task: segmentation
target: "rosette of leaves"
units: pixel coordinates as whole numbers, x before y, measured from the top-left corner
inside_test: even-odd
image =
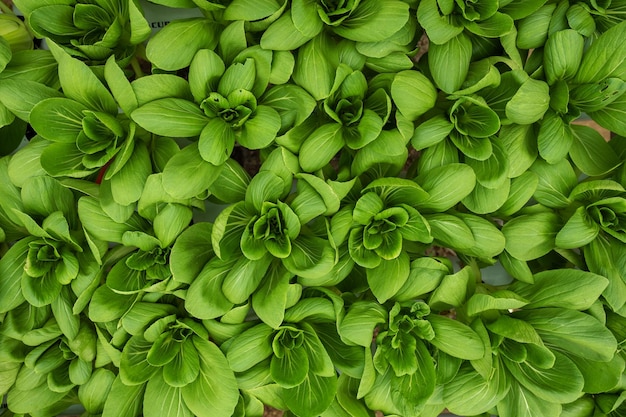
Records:
[[[165,168],[166,190],[176,196],[186,198],[197,196],[210,185],[205,183],[203,188],[185,187],[188,177],[179,175],[175,167],[187,163],[191,159],[215,175],[230,156],[236,143],[248,149],[260,149],[268,147],[282,128],[289,129],[290,118],[287,113],[300,119],[303,112],[305,118],[313,109],[312,99],[302,90],[295,86],[280,89],[273,96],[271,88],[266,96],[268,104],[264,104],[263,96],[272,77],[271,72],[272,52],[253,47],[240,51],[227,67],[221,57],[211,50],[201,50],[195,55],[189,70],[189,87],[179,89],[170,96],[159,96],[140,105],[131,115],[132,119],[148,131],[165,136],[198,139],[181,153],[180,157],[174,157]],[[296,104],[296,108],[283,106],[286,99]],[[147,85],[152,81],[137,80],[136,84]],[[176,83],[188,83],[180,78]],[[161,79],[156,76],[154,83]],[[277,105],[280,112],[272,106]]]
[[[516,416],[522,409],[528,416],[541,409],[546,415],[561,416],[562,406],[579,398],[583,392],[597,392],[616,387],[624,368],[623,359],[617,354],[615,336],[593,316],[580,311],[590,308],[608,283],[606,279],[589,272],[577,271],[557,269],[534,274],[534,284],[516,282],[506,290],[476,292],[459,311],[473,319],[471,326],[485,342],[485,355],[462,365],[443,390],[443,402],[450,411],[460,414],[478,414],[496,407],[501,416]],[[579,286],[585,289],[585,295],[572,293],[571,289]],[[557,328],[546,324],[552,320],[560,324]],[[595,311],[602,317],[605,313],[601,307]],[[590,348],[596,343],[603,348]],[[510,309],[518,310],[511,314]]]
[[[209,338],[209,333],[201,323],[180,313],[176,306],[164,302],[137,302],[129,309],[119,323],[130,337],[122,349],[120,360],[120,373],[112,385],[111,394],[104,405],[102,416],[114,416],[133,417],[141,415],[150,416],[161,416],[164,410],[186,416],[231,416],[238,400],[237,381],[222,352]]]
[[[336,72],[334,83],[329,95],[320,106],[323,110],[325,123],[317,120],[317,128],[304,139],[299,151],[300,165],[304,171],[313,172],[328,164],[335,155],[345,147],[354,151],[362,148],[377,138],[390,117],[391,111],[391,100],[384,89],[378,89],[368,94],[368,85],[365,75],[360,71],[354,71],[345,64],[340,64]]]
[[[388,311],[379,304],[369,301],[356,301],[349,308],[345,316],[340,320],[338,328],[342,339],[345,343],[364,347],[365,360],[363,373],[358,384],[357,398],[364,398],[369,409],[382,410],[386,413],[402,415],[419,415],[425,408],[435,390],[435,385],[443,363],[460,365],[463,359],[474,360],[483,357],[486,348],[482,339],[468,326],[458,321],[431,313],[431,309],[424,301],[395,302]],[[375,328],[379,331],[374,337],[375,341],[372,354],[373,332]],[[441,407],[435,413],[439,412],[445,407]],[[462,340],[463,344],[456,344]]]
[[[550,107],[538,123],[537,149],[542,158],[551,163],[557,162],[569,155],[582,170],[589,175],[600,175],[611,170],[616,162],[608,155],[603,171],[597,172],[601,157],[596,161],[588,153],[587,149],[591,146],[602,149],[600,137],[588,133],[570,123],[580,117],[581,113],[586,113],[593,118],[599,113],[602,119],[603,110],[620,99],[626,89],[626,84],[622,75],[612,73],[623,61],[623,53],[617,52],[622,58],[603,58],[598,55],[598,48],[620,48],[617,39],[621,39],[625,32],[626,26],[619,24],[599,36],[592,46],[585,50],[585,37],[573,29],[567,29],[550,33],[543,49],[543,66],[546,76],[546,81],[550,87]]]
[[[229,365],[243,383],[248,394],[262,396],[264,390],[272,390],[276,406],[303,417],[320,415],[328,408],[334,399],[337,386],[337,373],[335,369],[335,359],[342,354],[351,357],[342,364],[354,364],[354,349],[339,342],[334,323],[343,303],[337,295],[326,294],[327,296],[306,296],[287,310],[283,322],[275,328],[263,323],[256,324],[237,334],[223,344]],[[325,344],[331,342],[330,347]]]
[[[286,296],[291,278],[295,275],[311,283],[329,278],[336,263],[337,250],[330,242],[326,222],[322,219],[318,219],[319,226],[314,223],[317,217],[330,216],[339,209],[341,188],[334,190],[324,182],[319,183],[312,178],[306,186],[299,186],[300,193],[288,198],[289,203],[283,202],[289,191],[285,184],[291,184],[291,174],[285,180],[271,171],[262,171],[253,178],[246,191],[245,200],[231,205],[219,214],[212,229],[212,245],[217,257],[205,266],[216,272],[203,274],[202,279],[191,286],[188,295],[209,285],[221,294],[221,304],[225,309],[219,315],[224,314],[235,305],[245,303],[251,297],[252,305],[260,318],[274,328],[281,323],[287,300]],[[272,304],[266,303],[270,293],[275,298]],[[298,182],[307,180],[307,178],[298,178]]]
[[[362,189],[361,194],[353,209],[353,225],[349,235],[348,244],[350,255],[355,262],[366,270],[369,287],[380,302],[384,302],[394,295],[408,279],[410,267],[409,242],[428,244],[433,241],[429,224],[414,206],[429,198],[429,194],[413,181],[397,178],[381,178],[374,181]]]
[[[445,92],[449,94],[459,89],[467,76],[472,59],[477,50],[482,47],[473,41],[480,38],[483,43],[490,40],[484,38],[503,38],[514,29],[514,18],[505,11],[500,10],[500,1],[485,3],[473,0],[426,0],[419,3],[417,13],[418,21],[429,37],[428,64],[435,84]],[[536,9],[536,2],[525,2],[529,5],[521,5],[517,0],[512,7],[517,9],[512,15],[516,17],[526,12],[531,13]]]
[[[113,55],[116,59],[127,63],[133,56],[138,45],[147,40],[151,33],[149,25],[136,1],[106,0],[72,1],[56,2],[52,4],[42,4],[36,1],[28,0],[19,0],[14,3],[25,15],[29,26],[38,37],[50,39],[59,45],[69,54],[91,64],[102,64]]]
[[[23,356],[23,364],[7,394],[8,409],[16,413],[27,413],[50,417],[56,416],[79,399],[94,412],[101,411],[104,398],[108,390],[108,382],[112,381],[113,371],[96,368],[96,333],[91,322],[82,319],[78,331],[71,339],[61,331],[62,322],[58,322],[53,318],[49,308],[34,308],[25,304],[11,312],[4,323],[3,332],[21,342],[19,349],[13,342],[14,354],[21,351]],[[89,384],[96,385],[104,391],[97,393],[86,393],[84,388]],[[27,318],[18,318],[16,314],[33,314]]]
[[[28,89],[23,92],[26,102],[26,116],[42,141],[36,146],[27,146],[32,157],[38,158],[43,169],[52,177],[84,178],[99,175],[94,180],[103,184],[103,200],[108,212],[118,221],[122,222],[128,218],[141,194],[147,177],[152,171],[152,156],[146,142],[135,136],[136,126],[125,114],[137,107],[136,97],[123,71],[113,59],[109,59],[104,67],[104,77],[109,89],[104,84],[86,64],[68,55],[55,44],[51,44],[51,49],[60,66],[60,81],[64,95],[47,87]],[[152,143],[151,149],[159,146]],[[159,167],[158,161],[154,164]]]
[[[85,249],[87,242],[76,212],[76,201],[71,190],[63,186],[56,180],[47,176],[34,176],[23,183],[21,189],[14,188],[10,192],[11,198],[3,199],[3,209],[13,223],[22,229],[21,239],[15,241],[1,260],[3,273],[0,281],[2,304],[0,311],[7,312],[26,301],[31,305],[40,307],[52,304],[57,320],[72,327],[63,327],[70,338],[78,329],[78,317],[66,316],[73,308],[84,287],[93,281],[96,275],[98,261]],[[80,304],[84,305],[84,296]]]
[[[404,26],[409,18],[409,6],[406,2],[394,0],[375,1],[371,0],[359,1],[346,0],[336,1],[319,0],[315,1],[296,0],[291,6],[281,17],[270,25],[264,32],[261,38],[261,45],[264,49],[281,50],[292,50],[300,47],[320,34],[326,29],[343,38],[358,42],[374,42],[383,41],[392,36]],[[230,18],[242,19],[243,15],[228,14]]]

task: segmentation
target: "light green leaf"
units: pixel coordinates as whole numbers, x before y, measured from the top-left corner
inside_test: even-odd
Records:
[[[430,118],[421,123],[417,126],[411,139],[412,146],[417,150],[421,150],[427,148],[440,142],[446,138],[455,126],[443,115],[439,115]]]
[[[196,52],[202,49],[214,49],[218,41],[217,31],[219,27],[211,20],[202,18],[187,19],[175,20],[162,29],[150,39],[146,48],[146,54],[149,61],[159,68],[168,71],[175,71],[189,66]]]
[[[608,280],[600,275],[585,271],[565,269],[554,269],[540,272],[534,275],[534,284],[529,284],[518,282],[514,283],[510,288],[514,292],[530,301],[526,308],[559,307],[577,310],[588,310],[600,296],[608,285]]]
[[[407,70],[396,73],[391,85],[391,96],[398,109],[407,119],[412,120],[416,119],[427,111],[434,107],[437,96],[436,90],[430,81],[420,72],[411,70]]]
[[[533,123],[541,119],[549,107],[550,100],[549,87],[547,83],[543,81],[527,78],[521,85],[519,89],[506,105],[505,109],[507,118],[512,122],[521,125]]]
[[[467,303],[467,314],[471,316],[487,311],[494,310],[501,310],[518,309],[527,305],[529,301],[512,291],[504,290],[500,290],[489,294],[485,294],[477,293],[471,296]]]
[[[3,79],[0,85],[0,102],[13,113],[22,120],[29,121],[31,112],[33,107],[40,102],[53,97],[61,97],[62,95],[59,91],[46,85],[34,81],[22,79]]]
[[[606,174],[616,168],[621,162],[616,154],[596,129],[586,126],[576,125],[572,125],[572,130],[574,139],[569,151],[571,157],[576,167],[589,176],[597,176]]]
[[[246,121],[240,134],[237,139],[239,144],[249,149],[263,149],[270,145],[274,140],[281,127],[281,118],[278,112],[274,109],[266,105],[259,105],[256,109],[254,114]]]
[[[424,0],[419,3],[417,14],[418,20],[426,31],[431,42],[442,45],[454,38],[464,31],[464,27],[452,19],[449,14],[442,15],[437,0]]]
[[[472,55],[472,43],[467,35],[461,33],[442,44],[433,43],[429,46],[428,57],[429,68],[436,85],[445,92],[450,94],[460,89],[468,73]],[[420,4],[420,10],[423,5]]]
[[[415,180],[429,195],[428,199],[415,205],[418,210],[442,212],[451,208],[472,192],[476,182],[476,177],[473,170],[468,165],[462,164],[448,164],[427,171],[420,174]]]
[[[358,301],[351,305],[347,313],[338,325],[339,334],[342,340],[347,344],[368,347],[372,344],[374,329],[377,325],[387,321],[387,312],[380,304],[369,301]]]
[[[561,404],[552,402],[546,401],[538,397],[515,380],[511,380],[511,387],[508,394],[497,404],[497,411],[501,417],[532,417],[538,414],[538,413],[544,417],[560,417],[562,409]]]
[[[570,203],[569,196],[573,189],[578,183],[577,177],[570,163],[566,160],[562,160],[554,164],[550,164],[542,160],[538,160],[531,166],[531,171],[538,175],[539,181],[534,197],[538,202],[548,207],[555,208],[562,208],[567,207]]]
[[[527,214],[519,216],[509,221],[503,226],[502,231],[506,239],[506,250],[514,257],[520,260],[527,261],[535,259],[547,254],[554,249],[556,236],[560,228],[558,216],[551,212],[542,212],[544,213]]]
[[[285,389],[283,392],[285,404],[297,415],[303,417],[317,417],[329,407],[333,400],[336,392],[337,384],[337,377],[323,377],[309,372],[303,383],[293,388]]]
[[[392,0],[383,2],[372,0],[363,0],[355,6],[355,9],[343,24],[333,27],[335,33],[344,38],[359,42],[375,42],[382,41],[390,37],[406,24],[409,18],[409,9],[405,2]]]
[[[409,277],[410,267],[410,260],[407,252],[401,252],[399,256],[394,259],[386,260],[384,258],[378,266],[370,269],[366,269],[368,283],[371,290],[374,295],[381,304],[392,298],[405,283]]]
[[[300,150],[299,157],[300,164],[303,170],[307,172],[313,172],[328,164],[333,157],[343,148],[344,144],[341,133],[342,125],[335,123],[329,123],[321,126],[312,133],[304,142]]]
[[[434,291],[428,301],[430,307],[438,311],[445,310],[454,307],[458,307],[465,303],[471,291],[470,291],[474,277],[470,268],[467,266],[453,274],[448,274],[444,276],[440,283]]]
[[[626,36],[626,22],[620,22],[609,29],[593,42],[583,57],[573,82],[578,84],[598,82],[607,77],[621,65],[626,58],[626,44],[622,41]]]
[[[222,167],[213,165],[202,158],[199,152],[197,143],[192,143],[184,148],[170,159],[166,165],[163,174],[163,185],[168,194],[176,198],[185,199],[194,197],[206,191],[211,184],[219,177]]]
[[[539,180],[537,175],[533,171],[528,171],[518,177],[512,179],[510,185],[509,194],[506,201],[504,203],[497,211],[504,216],[511,216],[520,210],[529,202],[536,190]]]
[[[295,83],[306,90],[317,100],[322,100],[330,94],[335,74],[335,70],[329,59],[330,53],[332,46],[327,36],[321,35],[316,37],[298,49],[298,55],[296,61],[296,66],[292,76]],[[293,38],[293,33],[283,35],[287,38]]]
[[[235,304],[240,304],[245,302],[248,298],[258,287],[264,276],[273,258],[269,255],[266,255],[260,259],[253,261],[243,257],[237,261],[225,278],[222,287],[222,291],[229,301]]]
[[[35,238],[26,238],[18,241],[0,258],[0,307],[0,312],[5,313],[14,309],[25,301],[20,284],[22,275],[24,274],[24,265],[29,248],[29,245]]]
[[[488,214],[498,211],[505,203],[510,192],[511,182],[507,177],[504,182],[499,186],[495,188],[488,188],[478,183],[469,195],[462,200],[462,203],[472,212],[478,214]]]
[[[460,415],[477,415],[487,412],[498,404],[507,394],[509,387],[507,376],[501,366],[495,367],[490,378],[484,378],[467,364],[462,366],[460,370],[452,381],[443,387],[443,397],[446,405],[451,412]]]
[[[200,375],[195,381],[181,389],[185,403],[197,417],[231,417],[238,400],[238,391],[235,377],[224,355],[215,344],[199,337],[193,337],[193,343],[197,350],[200,358]]]
[[[197,104],[180,98],[164,98],[153,101],[141,106],[132,112],[131,117],[136,123],[145,129],[153,133],[164,136],[181,137],[191,137],[198,136],[207,124],[209,120]]]
[[[223,261],[218,258],[212,258],[199,272],[194,274],[185,299],[185,307],[187,311],[197,318],[204,320],[216,318],[225,314],[233,308],[235,305],[226,298],[221,289],[225,278],[230,271],[235,262],[231,261]],[[199,223],[191,227],[197,226],[204,223]],[[206,302],[209,298],[212,302]]]
[[[518,382],[527,389],[538,397],[548,402],[561,403],[567,403],[576,400],[581,394],[584,384],[584,380],[582,375],[573,362],[563,354],[555,352],[556,360],[553,367],[547,369],[535,368],[526,362],[519,364],[508,361],[504,361],[508,369]]]
[[[111,114],[117,114],[118,105],[113,97],[91,69],[84,63],[72,57],[68,54],[60,47],[53,42],[48,42],[52,52],[59,64],[59,79],[65,96],[69,98],[77,101],[94,110],[105,112]]]
[[[167,416],[178,417],[193,417],[194,415],[189,409],[184,402],[180,388],[170,386],[159,373],[152,378],[147,382],[143,403],[143,412],[145,416],[154,416],[166,414]]]
[[[553,346],[565,351],[572,355],[578,356],[597,361],[609,361],[613,358],[617,346],[615,336],[595,318],[585,313],[573,310],[560,308],[541,308],[543,309],[527,310],[516,312],[515,316],[532,325],[547,346]]]
[[[483,357],[485,352],[485,348],[481,339],[469,326],[463,324],[459,321],[435,314],[431,314],[427,318],[435,332],[435,338],[429,341],[434,346],[452,356],[463,359],[470,360],[479,359]]]
[[[307,278],[314,279],[325,275],[332,269],[335,264],[335,252],[327,240],[312,236],[302,234],[292,242],[292,250],[290,256],[283,260],[283,266],[295,275]]]
[[[264,32],[261,38],[261,47],[266,50],[287,51],[297,49],[311,40],[312,36],[306,36],[295,27],[291,14],[291,10],[288,10],[276,21],[271,24]]]
[[[236,372],[243,372],[249,369],[268,358],[273,354],[272,345],[274,330],[265,324],[258,324],[242,332],[234,338],[226,353],[226,357],[231,368]]]
[[[558,114],[549,110],[541,121],[537,139],[538,143],[538,149],[540,154],[548,163],[553,164],[563,160],[567,155],[574,141],[572,130],[569,124]]]
[[[223,16],[225,20],[235,20],[254,21],[263,19],[270,16],[280,9],[280,3],[276,0],[261,0],[257,1],[253,4],[249,4],[246,0],[234,0],[227,6]]]
[[[33,107],[30,118],[31,123],[34,129],[43,137],[53,142],[70,143],[75,143],[79,134],[83,131],[82,121],[85,116],[83,112],[88,109],[85,105],[73,100],[65,98],[50,98],[42,101]]]
[[[546,43],[544,51],[544,71],[545,69],[548,84],[552,85],[559,80],[566,80],[572,78],[576,73],[583,57],[584,41],[584,37],[574,30],[568,29],[550,34]]]
[[[584,206],[580,206],[568,220],[563,227],[558,233],[556,237],[556,245],[561,248],[570,249],[582,247],[588,244],[597,237],[600,232],[600,227],[597,223],[590,219]]]
[[[282,322],[287,301],[287,295],[289,287],[289,282],[293,274],[281,267],[278,263],[274,262],[257,290],[252,296],[252,306],[255,312],[262,321],[274,329],[278,328]]]

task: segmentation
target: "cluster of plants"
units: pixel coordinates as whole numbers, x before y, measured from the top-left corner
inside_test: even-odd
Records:
[[[162,7],[193,10],[199,17],[175,20],[154,34],[138,0],[13,0],[25,17],[23,22],[5,4],[0,19],[0,313],[0,395],[5,395],[9,416],[53,417],[72,404],[83,404],[85,417],[260,417],[266,404],[299,417],[368,417],[376,411],[392,416],[435,417],[445,409],[462,416],[618,417],[626,415],[626,165],[626,29],[624,0],[150,0]],[[585,116],[614,133],[609,143],[593,128],[574,123]],[[500,268],[506,278],[494,281],[489,273]]]

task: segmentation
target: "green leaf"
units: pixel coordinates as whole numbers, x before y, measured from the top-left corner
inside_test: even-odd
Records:
[[[169,160],[165,167],[163,174],[163,185],[168,194],[176,198],[185,199],[195,197],[206,191],[211,184],[219,177],[222,167],[213,165],[202,158],[198,149],[198,143],[192,143],[176,154]]]
[[[414,120],[434,107],[437,96],[436,90],[428,78],[418,71],[406,70],[397,73],[394,78],[391,84],[391,96],[398,109],[403,116],[410,120]]]
[[[372,344],[373,333],[376,326],[387,321],[387,311],[379,304],[369,301],[358,301],[351,305],[345,317],[339,323],[338,330],[342,340],[347,344],[368,347]]]
[[[463,251],[463,250],[472,248],[475,243],[472,231],[465,222],[455,215],[444,213],[436,213],[434,214],[426,214],[425,217],[431,228],[431,233],[434,238],[441,245]]]
[[[600,232],[600,226],[596,222],[589,218],[585,207],[579,207],[569,219],[558,233],[556,237],[556,245],[561,248],[570,249],[582,247],[588,244],[597,237]]]
[[[130,83],[119,64],[115,61],[115,57],[111,56],[106,62],[104,72],[106,82],[115,99],[125,114],[129,114],[138,107],[138,101]]]
[[[170,255],[170,267],[175,280],[184,283],[191,283],[210,259],[213,255],[213,251],[210,238],[212,230],[212,223],[200,222],[189,227],[180,234],[173,246]]]
[[[239,144],[249,149],[263,149],[270,145],[274,140],[281,127],[281,118],[278,112],[274,109],[266,105],[259,105],[252,116],[246,121],[240,134],[237,139]]]
[[[29,249],[29,245],[35,238],[26,238],[18,241],[0,258],[0,306],[0,312],[5,313],[14,309],[25,301],[20,284],[22,275],[24,275],[24,266]]]
[[[545,417],[560,417],[562,409],[560,404],[543,400],[527,389],[513,378],[511,382],[511,387],[508,393],[497,406],[497,411],[501,417],[531,417],[539,414]]]
[[[329,59],[330,53],[332,46],[328,37],[321,35],[316,37],[298,49],[298,55],[296,61],[296,65],[292,77],[296,84],[303,88],[312,95],[315,100],[322,100],[329,96],[335,76],[335,70]],[[285,35],[288,38],[293,37],[293,32]]]
[[[193,101],[194,96],[190,90],[190,84],[184,78],[169,74],[153,74],[153,75],[142,77],[135,80],[131,83],[132,88],[136,95],[139,106],[141,106],[155,100],[167,98],[181,98],[189,101]]]
[[[605,106],[601,109],[593,112],[589,112],[589,116],[601,126],[611,131],[620,135],[626,135],[626,124],[624,116],[626,112],[626,94],[623,94],[613,102]]]
[[[208,124],[209,120],[197,104],[180,98],[165,98],[155,100],[141,106],[132,112],[131,117],[136,123],[145,129],[153,133],[164,136],[181,137],[192,137],[200,135],[203,129]]]
[[[402,251],[398,257],[389,260],[383,259],[380,264],[376,267],[366,270],[368,283],[373,294],[381,304],[393,297],[396,293],[405,283],[409,277],[410,267],[410,260],[408,254]]]
[[[300,164],[305,172],[313,172],[327,165],[334,156],[343,148],[344,144],[341,133],[341,125],[336,123],[329,123],[321,126],[312,133],[304,142],[300,150],[299,156]]]
[[[146,54],[149,61],[159,68],[168,71],[175,71],[189,66],[196,52],[202,49],[214,49],[218,41],[217,31],[219,27],[211,20],[202,18],[187,19],[175,20],[162,29],[150,39],[146,48]]]
[[[252,306],[255,312],[260,319],[271,327],[276,329],[282,323],[287,302],[287,297],[289,286],[289,282],[293,274],[283,268],[275,262],[270,268],[262,283],[252,297]]]
[[[521,86],[506,105],[505,109],[507,118],[512,122],[520,125],[533,123],[541,119],[549,107],[550,100],[549,87],[547,83],[543,81],[528,78],[522,82]]]
[[[426,171],[420,174],[415,180],[429,195],[429,198],[424,201],[418,203],[415,207],[419,210],[441,212],[446,211],[456,205],[464,198],[471,193],[476,183],[476,176],[472,168],[464,164],[449,164]]]
[[[142,410],[145,387],[145,384],[130,386],[124,385],[121,379],[118,375],[111,386],[110,394],[104,404],[103,417],[136,417]]]
[[[266,255],[258,260],[250,260],[244,257],[240,259],[233,265],[231,270],[225,278],[222,286],[222,290],[227,299],[235,304],[239,304],[244,303],[253,292],[256,291],[266,272],[272,260],[271,255]]]
[[[344,38],[359,42],[376,42],[385,40],[390,37],[406,24],[409,18],[409,9],[406,3],[394,0],[382,2],[371,0],[363,0],[358,4],[347,19],[341,24],[333,27],[335,33]]]
[[[224,19],[229,20],[235,20],[254,21],[263,19],[270,16],[280,9],[280,3],[276,0],[262,0],[258,1],[253,4],[249,4],[244,0],[234,0],[229,4],[224,12]]]
[[[277,20],[270,25],[264,32],[261,38],[261,47],[266,50],[285,51],[294,50],[299,48],[310,40],[314,36],[307,36],[302,33],[296,28],[292,19],[292,15],[291,10],[288,10]]]
[[[560,308],[541,308],[543,309],[527,310],[516,312],[515,316],[532,325],[547,346],[553,346],[570,354],[598,361],[609,361],[613,358],[617,346],[615,338],[611,332],[600,322],[590,315],[573,310]]]
[[[337,377],[323,377],[309,372],[303,383],[293,388],[285,389],[283,392],[285,404],[289,407],[289,409],[297,415],[303,417],[315,417],[321,414],[329,407],[333,400],[337,389]]]
[[[530,301],[527,308],[553,307],[559,307],[578,310],[588,310],[600,296],[608,284],[608,280],[600,275],[585,271],[565,269],[555,269],[541,272],[534,275],[534,284],[529,284],[518,282],[514,283],[510,289]]]
[[[424,0],[419,3],[417,14],[418,20],[426,31],[431,42],[442,45],[454,38],[458,35],[463,32],[464,28],[460,23],[451,18],[450,13],[442,14],[437,0]]]
[[[495,212],[503,207],[509,195],[511,186],[511,182],[507,177],[504,182],[499,186],[495,188],[488,188],[478,183],[467,197],[462,200],[462,203],[472,212],[478,214],[487,214]]]
[[[208,340],[204,340],[199,337],[193,337],[193,343],[197,350],[200,358],[200,375],[195,381],[181,389],[185,403],[197,417],[231,417],[238,400],[238,393],[237,384],[233,372],[230,368],[226,359],[217,346]]]
[[[173,387],[167,384],[160,372],[147,382],[143,403],[143,411],[146,416],[154,416],[165,413],[169,416],[176,417],[193,417],[194,415],[186,405],[182,397],[181,389],[177,387]]]
[[[430,297],[428,302],[430,307],[438,311],[445,310],[454,307],[459,307],[465,303],[471,291],[472,282],[473,278],[473,274],[470,268],[467,266],[453,274],[448,274],[444,276],[439,284]]]
[[[484,312],[492,310],[501,310],[518,309],[527,305],[528,301],[516,293],[508,290],[502,290],[491,293],[493,294],[485,294],[477,293],[471,296],[467,303],[467,314],[471,316]]]
[[[551,164],[537,159],[530,170],[539,176],[539,182],[534,197],[539,203],[552,208],[563,208],[569,206],[570,202],[568,197],[574,188],[578,183],[577,177],[570,163],[566,160]]]
[[[574,139],[569,151],[572,160],[576,166],[584,173],[590,176],[598,176],[606,174],[616,168],[621,162],[616,154],[596,129],[586,126],[576,125],[572,125],[573,137]]]
[[[105,112],[111,114],[117,114],[118,105],[113,97],[91,69],[84,63],[68,55],[63,49],[52,42],[49,42],[50,48],[59,65],[59,79],[65,96],[69,98],[77,101],[94,110]]]
[[[417,126],[411,139],[412,146],[417,150],[421,150],[427,148],[440,142],[446,138],[454,128],[454,125],[443,115],[437,115],[426,120]]]
[[[53,142],[70,143],[75,143],[79,134],[83,129],[82,123],[84,116],[84,111],[89,110],[86,106],[76,101],[65,98],[50,98],[42,101],[35,105],[31,112],[30,120],[33,127],[41,136]]]
[[[61,97],[62,95],[58,90],[34,81],[22,79],[3,79],[0,85],[0,102],[5,106],[13,113],[22,120],[29,121],[31,112],[34,106],[40,102],[53,97]]]
[[[593,42],[582,58],[581,62],[573,82],[577,84],[592,83],[598,82],[607,77],[621,65],[626,58],[626,46],[623,41],[626,36],[626,22],[620,22],[609,29]]]
[[[546,369],[536,368],[526,362],[518,364],[511,361],[504,361],[507,368],[519,383],[538,397],[548,402],[561,403],[567,403],[576,400],[581,394],[584,385],[584,381],[580,372],[572,361],[563,354],[556,352],[555,354],[556,360],[553,367]]]
[[[451,319],[447,317],[434,314],[431,314],[426,318],[432,326],[435,333],[435,338],[429,341],[437,348],[452,356],[463,359],[470,360],[480,359],[485,355],[485,348],[481,339],[470,327],[456,320]]]
[[[512,179],[509,188],[509,194],[506,201],[500,207],[497,211],[504,216],[510,216],[516,213],[526,205],[532,197],[537,187],[539,180],[537,175],[533,171],[528,171],[518,177]]]
[[[10,61],[12,56],[12,53],[10,45],[6,39],[3,36],[0,40],[0,74],[5,69],[7,65]]]
[[[558,114],[552,111],[548,111],[541,122],[537,139],[539,153],[549,164],[554,164],[564,159],[567,155],[574,141],[572,130],[569,124]]]
[[[326,275],[332,269],[335,264],[335,252],[327,240],[313,236],[301,235],[292,242],[292,250],[290,255],[283,260],[283,264],[287,270],[296,275],[306,278],[315,279]]]
[[[546,81],[552,86],[557,80],[566,80],[572,78],[576,73],[583,57],[584,41],[584,37],[574,30],[568,29],[550,34],[546,43],[544,51],[544,69],[546,73]]]
[[[233,262],[226,262],[214,257],[198,272],[194,274],[185,299],[185,307],[194,317],[205,320],[215,318],[224,315],[233,308],[234,304],[225,297],[221,290],[224,279],[229,272],[233,265]],[[206,302],[208,298],[212,299],[210,303]],[[199,223],[193,227],[204,223]]]
[[[460,89],[468,73],[472,55],[472,43],[467,35],[461,33],[442,44],[433,43],[429,46],[428,57],[428,63],[430,71],[436,84],[440,89],[449,94]]]
[[[309,362],[307,353],[303,346],[299,346],[291,349],[285,349],[284,353],[280,357],[276,355],[272,356],[270,364],[270,372],[273,380],[279,385],[284,388],[293,388],[303,383],[306,378],[309,371]]]
[[[262,362],[273,354],[272,345],[274,330],[265,324],[259,324],[244,331],[235,337],[228,349],[226,355],[229,365],[235,372],[243,372]]]
[[[506,243],[505,247],[508,253],[519,260],[526,261],[536,259],[550,252],[555,246],[555,238],[560,228],[558,216],[551,212],[542,212],[544,213],[527,214],[516,217],[508,222],[503,226],[502,231],[506,239]]]
[[[478,415],[489,411],[499,403],[507,394],[509,387],[507,376],[501,366],[496,365],[490,378],[484,378],[470,366],[465,363],[460,369],[454,379],[443,387],[443,398],[448,409],[458,415]]]

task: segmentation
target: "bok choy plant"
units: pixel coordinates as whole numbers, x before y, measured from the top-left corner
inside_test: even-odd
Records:
[[[271,407],[289,417],[436,417],[446,411],[461,416],[542,417],[618,417],[626,414],[626,98],[626,3],[622,0],[213,0],[2,0],[0,18],[0,390],[5,416],[55,417],[71,406],[80,406],[83,417],[263,417]]]

